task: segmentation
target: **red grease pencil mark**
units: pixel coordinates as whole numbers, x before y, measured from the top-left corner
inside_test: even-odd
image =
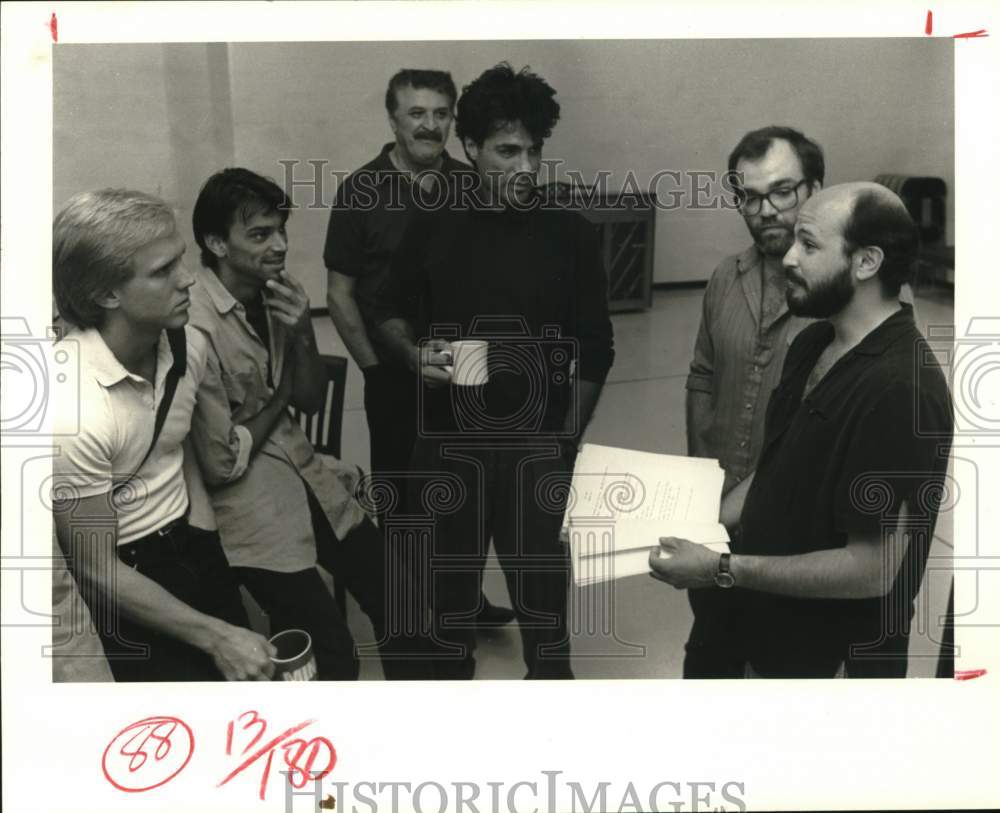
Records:
[[[117,734],[107,747],[102,758],[102,769],[106,780],[119,790],[129,793],[145,792],[167,783],[183,770],[190,760],[194,749],[194,735],[190,728],[180,719],[167,716],[158,716],[143,719],[128,726]]]
[[[954,674],[954,680],[971,680],[982,676],[987,673],[987,669],[983,668],[984,669],[966,670],[956,670]]]
[[[979,30],[951,35],[956,39],[967,39],[988,37],[989,35],[985,29],[979,29]],[[925,24],[925,35],[930,36],[933,32],[933,12],[928,9]]]
[[[56,14],[52,13],[48,26],[50,30],[52,39],[54,43],[58,43],[58,23]]]

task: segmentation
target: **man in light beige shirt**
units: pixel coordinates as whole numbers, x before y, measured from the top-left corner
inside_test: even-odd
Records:
[[[372,622],[382,654],[383,670],[388,678],[426,678],[418,623],[404,635],[405,619],[389,620],[390,591],[400,578],[400,569],[389,560],[381,534],[352,495],[359,469],[317,454],[287,408],[292,405],[310,414],[321,408],[326,390],[326,374],[317,351],[306,292],[285,269],[290,202],[277,184],[246,169],[233,168],[214,174],[203,187],[194,208],[193,225],[203,264],[191,293],[192,325],[204,335],[210,345],[208,383],[217,397],[200,397],[191,428],[193,444],[212,497],[224,549],[244,585],[269,616],[273,632],[293,628],[305,629],[312,637],[320,679],[356,679],[360,662],[347,624],[316,568],[317,563],[342,578]],[[235,480],[228,474],[248,450],[245,472]]]

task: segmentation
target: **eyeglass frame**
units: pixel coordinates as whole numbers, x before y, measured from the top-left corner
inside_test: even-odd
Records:
[[[776,212],[783,212],[795,208],[799,203],[799,187],[803,185],[813,183],[809,179],[803,178],[791,187],[780,187],[772,190],[762,195],[754,193],[751,194],[744,192],[747,201],[752,200],[758,201],[758,206],[755,211],[747,211],[747,202],[741,203],[739,201],[741,193],[735,193],[737,203],[737,207],[741,214],[752,216],[756,216],[762,210],[765,199]],[[771,198],[771,195],[789,189],[793,190],[795,198],[793,202],[784,208],[779,208]]]

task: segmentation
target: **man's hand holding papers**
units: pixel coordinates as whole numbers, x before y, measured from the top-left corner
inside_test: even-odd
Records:
[[[579,454],[573,474],[572,491],[564,519],[564,530],[570,545],[575,584],[586,585],[650,572],[650,552],[657,551],[660,538],[675,537],[690,540],[717,561],[719,554],[728,551],[728,533],[718,521],[724,473],[715,460],[658,454],[585,444]]]
[[[666,537],[660,539],[660,548],[650,551],[648,561],[652,576],[678,589],[686,589],[710,587],[714,585],[721,552],[683,538]]]

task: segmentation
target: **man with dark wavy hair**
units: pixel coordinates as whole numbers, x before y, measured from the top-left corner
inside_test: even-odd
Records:
[[[951,400],[943,372],[914,322],[912,308],[899,300],[900,287],[911,279],[919,233],[903,202],[889,190],[874,183],[850,183],[815,193],[799,210],[792,244],[784,257],[787,308],[795,315],[821,320],[806,327],[790,346],[780,379],[767,408],[764,449],[754,472],[724,498],[723,521],[741,526],[730,554],[717,555],[682,539],[661,539],[663,556],[651,555],[653,573],[677,588],[718,588],[735,597],[732,622],[747,677],[905,677],[913,603],[923,578],[951,444],[953,422]]]
[[[388,679],[423,679],[419,641],[409,639],[391,617],[394,572],[380,534],[353,495],[358,469],[328,456],[318,456],[288,406],[310,414],[322,407],[327,377],[318,354],[307,294],[286,268],[290,199],[273,181],[244,168],[229,168],[212,175],[203,186],[194,207],[192,226],[203,261],[191,290],[191,324],[209,343],[207,381],[215,384],[213,396],[203,393],[192,419],[192,437],[199,464],[210,491],[224,549],[240,580],[270,618],[273,630],[303,629],[311,636],[320,680],[357,679],[360,668],[359,656],[347,623],[322,579],[317,564],[342,578],[372,624],[381,649],[383,671]]]
[[[492,537],[518,617],[528,678],[572,678],[566,618],[568,559],[559,539],[566,494],[555,485],[567,483],[577,448],[613,360],[612,329],[607,310],[606,281],[596,234],[581,216],[568,211],[538,206],[535,191],[543,144],[561,113],[553,87],[526,68],[517,73],[506,62],[488,70],[465,88],[458,102],[457,132],[480,180],[473,194],[449,209],[417,214],[406,231],[381,292],[380,331],[387,345],[425,384],[421,409],[424,430],[413,449],[412,468],[463,484],[453,504],[437,512],[429,574],[434,633],[443,650],[437,666],[440,678],[472,678],[475,669],[473,628],[486,552]],[[488,336],[488,381],[470,397],[418,341],[445,332],[453,341]]]
[[[377,156],[345,179],[330,213],[323,256],[328,273],[327,303],[330,316],[349,353],[362,372],[364,383],[364,406],[369,430],[371,471],[383,484],[391,485],[397,496],[397,505],[402,505],[408,467],[416,432],[416,378],[386,350],[372,321],[380,287],[414,209],[446,204],[461,175],[471,171],[467,165],[452,158],[445,148],[453,121],[457,91],[450,73],[438,69],[401,69],[390,78],[385,95],[385,109],[394,140],[385,144]],[[509,608],[492,605],[485,597],[477,622],[486,628],[511,622],[515,616]]]

